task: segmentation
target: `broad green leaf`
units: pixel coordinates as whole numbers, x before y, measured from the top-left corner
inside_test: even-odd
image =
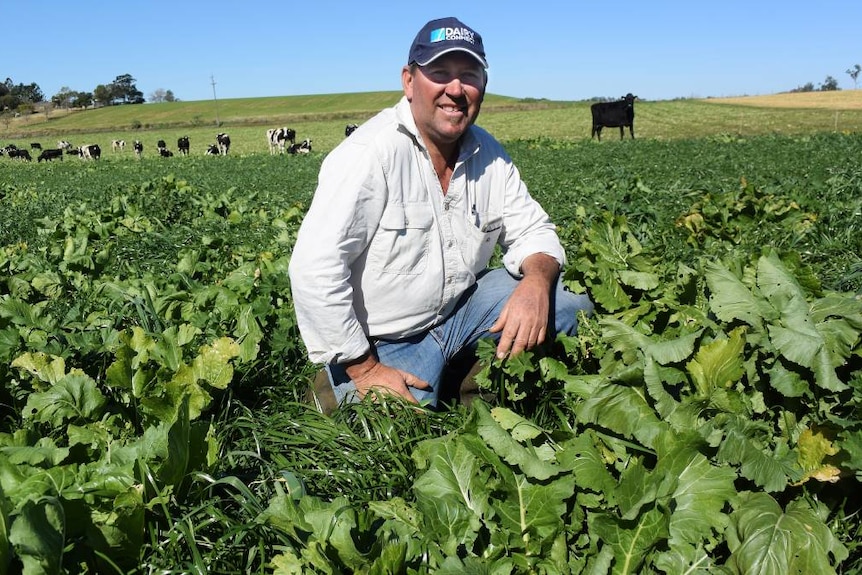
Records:
[[[178,485],[183,479],[188,469],[188,464],[190,457],[190,436],[189,403],[188,396],[184,396],[178,406],[175,419],[170,426],[167,433],[167,450],[164,458],[159,467],[159,478],[167,485]]]
[[[608,469],[599,450],[596,446],[597,440],[594,432],[588,428],[574,438],[564,443],[562,451],[558,454],[558,461],[565,467],[572,470],[578,491],[588,490],[598,494],[607,499],[609,504],[615,505],[614,497],[617,482]]]
[[[8,566],[12,559],[13,552],[12,545],[9,539],[10,533],[11,521],[9,514],[12,504],[6,496],[3,487],[2,481],[0,481],[0,574],[7,575],[8,571]],[[3,469],[0,469],[1,474]]]
[[[815,377],[815,381],[818,386],[824,389],[835,392],[840,392],[849,389],[849,386],[840,380],[833,366],[832,359],[827,349],[823,346],[815,358],[812,367]]]
[[[80,372],[68,374],[44,392],[35,392],[29,395],[24,412],[24,416],[35,421],[49,423],[55,427],[60,427],[67,421],[80,423],[98,419],[106,402],[105,398],[98,389],[95,382],[88,376]]]
[[[786,368],[782,362],[777,361],[768,369],[769,380],[769,384],[776,390],[786,397],[803,397],[810,392],[810,387],[805,379],[803,379],[799,373]]]
[[[541,428],[531,421],[507,408],[495,407],[490,412],[492,417],[502,428],[510,433],[515,440],[522,443],[539,437],[544,432]]]
[[[696,546],[685,544],[677,545],[671,544],[669,550],[655,553],[653,564],[667,574],[694,575],[712,575],[718,572],[712,556],[701,545]]]
[[[25,464],[31,466],[41,466],[47,464],[51,466],[56,466],[61,464],[69,455],[69,448],[65,447],[58,447],[53,439],[49,437],[40,437],[35,445],[31,445],[6,446],[0,447],[0,453],[7,458],[8,462],[15,464]]]
[[[660,421],[640,390],[630,387],[609,383],[596,389],[595,393],[576,408],[576,413],[579,420],[585,423],[593,423],[627,437],[636,439],[646,446],[651,447],[656,437],[667,428],[667,424]]]
[[[33,353],[28,352],[18,357],[12,362],[12,366],[20,368],[25,370],[36,377],[43,382],[54,384],[60,381],[65,375],[65,361],[60,357],[54,357],[41,352]]]
[[[753,294],[735,275],[720,264],[715,262],[709,262],[706,267],[706,278],[710,291],[710,308],[720,320],[727,322],[739,320],[755,327],[760,326],[764,319],[769,320],[776,315],[764,300]]]
[[[704,330],[700,329],[692,333],[683,334],[673,339],[668,339],[664,340],[657,337],[650,337],[644,351],[648,355],[661,365],[667,365],[681,362],[690,357],[694,350],[695,345]]]
[[[415,508],[411,507],[403,498],[398,497],[394,497],[384,501],[373,501],[369,502],[369,508],[374,514],[390,523],[394,524],[395,528],[398,533],[407,537],[413,537],[421,533],[422,526],[421,522],[422,518]]]
[[[14,551],[23,565],[23,575],[60,574],[66,528],[63,507],[60,501],[52,497],[45,497],[38,501],[28,501],[12,523],[9,535],[9,540],[13,546]]]
[[[629,270],[620,270],[619,275],[621,282],[624,284],[643,291],[648,291],[654,289],[660,285],[660,280],[657,274],[648,272]]]
[[[719,447],[718,460],[740,465],[740,472],[742,476],[752,480],[759,486],[770,492],[777,492],[783,490],[789,481],[798,479],[798,471],[791,466],[791,462],[784,460],[773,453],[766,452],[753,441],[736,429],[730,429]]]
[[[742,493],[737,508],[731,516],[732,524],[726,535],[731,556],[728,565],[735,573],[747,575],[785,575],[789,573],[799,573],[824,575],[835,574],[834,565],[849,556],[847,550],[811,508],[802,500],[792,501],[784,511],[772,497],[764,493]]]
[[[424,441],[417,446],[412,455],[419,469],[425,471],[414,481],[414,490],[420,499],[435,500],[451,499],[458,502],[477,516],[481,516],[487,512],[488,489],[486,483],[488,473],[480,468],[480,460],[455,437],[442,438]]]
[[[608,513],[587,515],[590,534],[600,545],[610,547],[615,560],[612,571],[613,575],[626,575],[640,573],[640,569],[648,553],[668,537],[668,517],[656,507],[652,507],[633,520],[623,520]]]
[[[599,321],[602,331],[602,338],[614,349],[622,354],[624,362],[628,364],[634,363],[638,358],[650,344],[650,338],[634,328],[618,320],[611,318],[606,318]]]
[[[812,326],[807,326],[805,330],[787,328],[777,325],[769,325],[768,330],[773,346],[785,357],[791,361],[805,367],[811,368],[814,364],[815,359],[823,347],[823,341],[820,335]]]
[[[521,547],[530,554],[540,554],[546,552],[557,535],[563,531],[569,502],[574,493],[575,485],[571,477],[563,476],[554,480],[537,483],[531,482],[528,477],[521,475],[514,475],[500,486],[506,497],[495,498],[492,502],[492,506],[500,520],[502,530],[510,535],[508,545],[513,545],[513,539],[520,538]]]
[[[737,474],[729,467],[712,465],[704,456],[689,448],[682,447],[675,453],[670,455],[672,462],[668,467],[661,466],[663,472],[678,478],[670,499],[674,500],[674,510],[670,517],[669,529],[671,546],[685,543],[695,545],[708,540],[724,530],[728,522],[728,517],[723,511],[727,503],[734,499],[737,492],[734,483]]]
[[[531,446],[523,445],[497,423],[483,403],[475,407],[477,433],[499,457],[511,465],[517,466],[522,473],[532,478],[544,480],[554,476],[562,471],[561,467],[554,462],[549,460],[541,451]]]
[[[658,459],[654,469],[648,472],[635,466],[624,474],[617,495],[624,519],[634,519],[644,507],[656,502],[666,509],[674,509],[669,518],[670,544],[675,545],[689,544],[695,545],[723,531],[727,524],[727,517],[722,511],[736,494],[735,482],[736,474],[730,467],[713,465],[697,450],[698,444],[692,436],[692,441],[681,440],[680,436],[664,434],[659,442],[657,453]]]

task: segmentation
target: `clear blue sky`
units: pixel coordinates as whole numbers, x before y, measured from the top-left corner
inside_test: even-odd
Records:
[[[3,47],[0,78],[10,77],[15,84],[37,82],[48,100],[64,86],[76,91],[92,91],[99,84],[108,84],[121,74],[130,74],[147,100],[154,89],[169,89],[182,101],[213,99],[212,76],[218,99],[228,98],[400,90],[400,71],[415,33],[429,19],[455,15],[483,35],[490,67],[488,92],[510,96],[569,100],[622,96],[629,91],[648,100],[768,94],[786,91],[810,82],[817,88],[830,75],[843,90],[855,88],[847,70],[862,61],[862,2],[856,0],[816,2],[796,0],[647,1],[508,0],[443,3],[399,1],[316,0],[248,2],[222,0],[166,2],[66,2],[42,4],[38,9],[31,1],[0,1],[0,35]]]

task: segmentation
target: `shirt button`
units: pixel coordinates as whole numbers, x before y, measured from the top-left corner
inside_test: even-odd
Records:
[[[449,207],[449,202],[445,202],[444,205],[444,211],[448,211],[450,206]]]
[[[452,282],[452,278],[451,276],[447,278],[446,282],[447,284],[451,284]]]

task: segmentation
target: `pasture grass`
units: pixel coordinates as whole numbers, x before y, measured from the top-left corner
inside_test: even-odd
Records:
[[[131,142],[136,139],[144,142],[145,152],[154,152],[156,142],[163,138],[174,151],[177,137],[189,135],[193,155],[203,155],[219,131],[230,133],[233,154],[267,153],[266,128],[286,125],[296,130],[298,140],[311,138],[316,151],[328,152],[344,138],[344,126],[349,123],[362,123],[378,111],[397,102],[401,92],[370,92],[366,93],[252,98],[117,106],[64,114],[53,112],[46,116],[41,113],[0,124],[0,144],[14,143],[22,148],[37,140],[45,147],[54,147],[58,139],[66,139],[77,145],[96,142],[110,158],[110,141],[123,138],[128,143],[125,153],[131,155]],[[667,140],[699,138],[718,135],[741,137],[765,135],[798,135],[827,132],[855,133],[862,131],[862,90],[717,99],[685,99],[669,101],[639,101],[636,105],[635,134],[636,139]],[[566,142],[590,140],[591,125],[590,102],[565,102],[513,98],[489,94],[477,123],[505,142],[545,138]],[[617,128],[605,128],[602,140],[620,140]]]

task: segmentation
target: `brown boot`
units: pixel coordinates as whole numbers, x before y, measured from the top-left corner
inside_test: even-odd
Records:
[[[487,390],[481,390],[476,382],[475,377],[483,368],[482,364],[477,360],[472,366],[464,378],[461,382],[459,390],[460,400],[465,406],[469,407],[474,399],[479,398],[486,402],[491,403],[495,400],[495,394]]]
[[[328,416],[339,406],[335,396],[326,370],[322,369],[316,375],[311,385],[306,394],[306,402],[315,406],[318,411]]]

